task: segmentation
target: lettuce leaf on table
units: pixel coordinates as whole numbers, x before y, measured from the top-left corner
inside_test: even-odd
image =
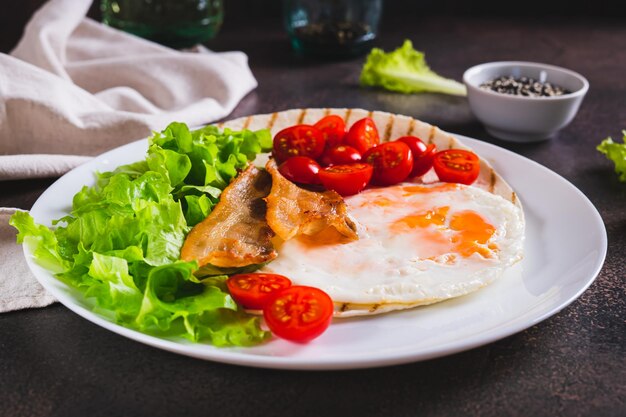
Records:
[[[81,290],[86,297],[95,299],[95,310],[111,317],[124,326],[152,334],[186,338],[195,341],[207,341],[219,346],[235,345],[244,346],[257,344],[268,338],[268,333],[260,328],[258,319],[241,312],[224,287],[225,275],[200,280],[194,276],[197,263],[179,261],[180,249],[189,230],[210,213],[224,187],[259,153],[271,149],[270,131],[222,131],[212,125],[192,132],[183,123],[172,123],[166,129],[150,138],[146,160],[119,167],[115,171],[96,174],[96,185],[84,188],[74,196],[70,214],[56,221],[52,229],[35,223],[27,212],[16,212],[9,222],[18,229],[18,242],[29,246],[37,262],[68,284]]]
[[[613,161],[615,165],[615,170],[619,177],[620,181],[626,182],[626,130],[622,130],[623,135],[622,144],[614,142],[611,137],[605,139],[597,146],[597,150],[604,154],[609,159]]]
[[[377,86],[393,91],[405,93],[436,92],[460,96],[466,96],[466,89],[464,85],[454,80],[442,77],[430,69],[426,62],[424,53],[414,49],[411,41],[405,40],[402,46],[392,52],[386,53],[378,48],[373,48],[368,56],[360,77],[360,84],[366,86]]]

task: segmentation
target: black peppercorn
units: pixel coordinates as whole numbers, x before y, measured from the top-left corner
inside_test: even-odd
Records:
[[[541,82],[532,78],[526,77],[501,76],[492,80],[484,82],[479,87],[483,89],[505,94],[533,97],[546,97],[559,96],[571,92],[561,87],[548,82]]]

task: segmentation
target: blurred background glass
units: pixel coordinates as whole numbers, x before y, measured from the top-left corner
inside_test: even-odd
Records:
[[[347,57],[360,55],[370,50],[377,35],[382,8],[382,0],[283,0],[283,11],[286,29],[293,47],[296,51],[309,55],[333,57]]]
[[[102,21],[111,26],[164,45],[176,48],[183,48],[207,41],[212,38],[218,33],[223,21],[223,0],[101,0]]]

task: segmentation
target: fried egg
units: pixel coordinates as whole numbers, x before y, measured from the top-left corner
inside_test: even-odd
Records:
[[[279,243],[276,247],[280,256],[261,270],[288,276],[294,284],[318,287],[330,295],[336,306],[336,316],[346,316],[378,313],[428,304],[467,294],[489,284],[523,256],[524,218],[521,208],[499,196],[476,187],[448,183],[422,184],[406,183],[394,186],[368,189],[345,200],[351,215],[358,225],[359,240],[347,242],[331,231],[312,237],[300,237]]]

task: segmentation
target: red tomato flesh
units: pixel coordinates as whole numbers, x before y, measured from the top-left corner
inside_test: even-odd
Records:
[[[380,140],[378,131],[374,122],[371,118],[367,117],[356,121],[351,127],[345,137],[344,144],[352,147],[358,150],[362,155],[369,149],[379,144]]]
[[[226,283],[229,291],[234,300],[245,308],[258,310],[262,309],[272,294],[291,286],[291,282],[288,278],[278,274],[260,273],[236,274],[227,279]]]
[[[413,136],[404,136],[395,140],[407,144],[411,150],[413,157],[413,168],[409,176],[410,178],[415,177],[422,176],[432,168],[433,160],[436,149],[435,144],[426,145],[420,138]]]
[[[327,148],[337,146],[343,143],[346,132],[346,128],[344,120],[340,116],[334,115],[329,115],[324,117],[317,122],[313,126],[320,130],[325,139]]]
[[[402,142],[387,142],[370,149],[363,155],[363,160],[373,166],[373,171],[372,182],[381,185],[392,185],[403,181],[408,177],[412,170],[413,166],[413,157],[411,152],[409,146]]]
[[[372,177],[373,169],[371,165],[363,163],[353,163],[355,164],[335,165],[324,168],[319,171],[319,178],[325,188],[335,191],[343,196],[347,196],[356,194],[364,189],[367,185]]]
[[[293,286],[273,294],[267,302],[263,310],[264,319],[268,327],[275,335],[288,340],[301,343],[307,342],[321,335],[331,323],[334,307],[331,298],[324,292],[318,288],[303,286]]]
[[[350,146],[344,145],[339,145],[339,146],[328,148],[324,153],[321,158],[321,160],[324,165],[328,165],[349,164],[360,161],[362,157],[360,152],[354,148]]]
[[[480,170],[480,164],[478,156],[472,152],[459,149],[451,149],[438,152],[434,155],[433,166],[440,180],[444,182],[448,182],[459,183],[468,185],[474,182],[478,177]]]
[[[278,168],[279,171],[284,177],[293,182],[305,184],[321,184],[318,174],[321,166],[314,160],[308,157],[302,156],[294,156],[296,157],[291,157],[284,161]]]
[[[323,152],[325,148],[325,140],[321,132],[313,126],[301,124],[289,127],[280,131],[274,136],[273,143],[273,156],[279,162],[284,162],[287,158],[295,156],[305,156],[314,159],[318,158]]]

